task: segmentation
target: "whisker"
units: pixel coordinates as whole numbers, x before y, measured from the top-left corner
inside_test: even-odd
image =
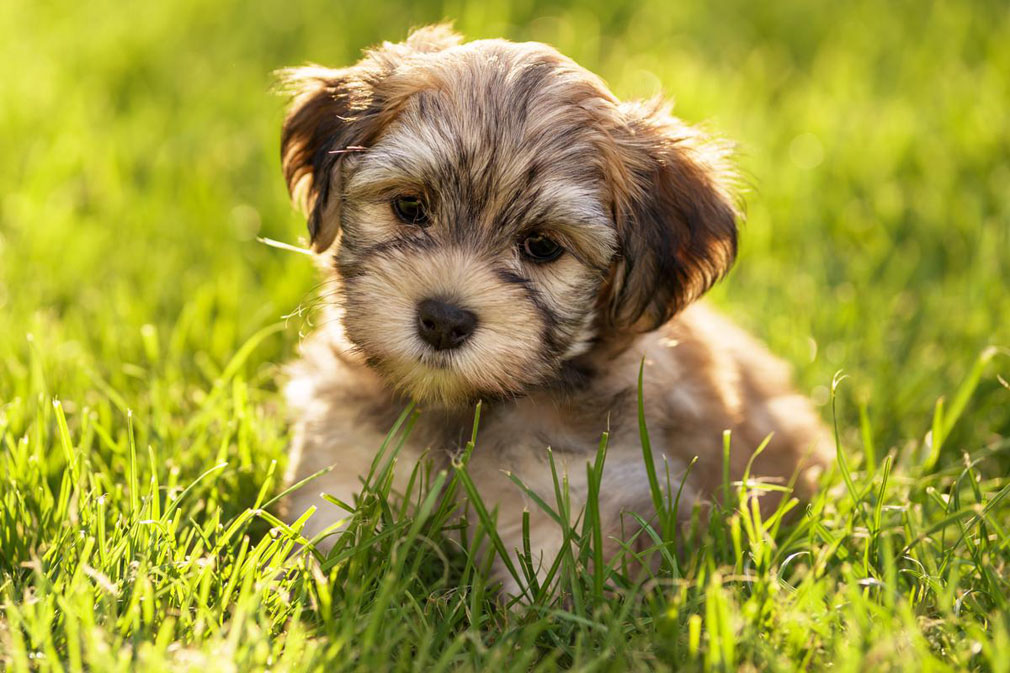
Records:
[[[272,239],[265,237],[257,237],[256,241],[271,247],[291,252],[294,252],[310,256],[314,255],[311,250]]]
[[[366,152],[369,148],[362,146],[349,146],[344,148],[333,150],[328,151],[327,154],[336,155],[343,154],[361,152]]]

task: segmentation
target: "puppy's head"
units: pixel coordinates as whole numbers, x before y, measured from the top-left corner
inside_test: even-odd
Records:
[[[282,133],[282,165],[292,197],[307,212],[312,246],[336,272],[346,335],[390,382],[418,399],[456,405],[480,397],[511,396],[562,380],[569,364],[593,349],[657,327],[711,286],[730,266],[736,253],[736,210],[730,188],[726,148],[675,118],[660,103],[619,103],[599,79],[546,45],[495,40],[464,43],[448,27],[438,26],[417,30],[402,44],[383,43],[352,67],[336,70],[310,66],[286,71],[283,77],[293,99]]]

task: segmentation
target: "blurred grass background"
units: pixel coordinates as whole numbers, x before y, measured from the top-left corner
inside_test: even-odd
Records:
[[[273,69],[302,63],[351,64],[366,45],[404,37],[409,27],[449,18],[467,36],[547,41],[604,77],[620,97],[674,96],[678,115],[735,139],[750,187],[740,263],[711,299],[794,364],[801,387],[830,419],[829,386],[838,369],[851,375],[840,389],[840,427],[862,494],[877,493],[876,518],[887,493],[887,469],[861,463],[864,446],[899,455],[884,518],[897,541],[883,535],[877,565],[853,561],[868,538],[843,496],[823,512],[809,546],[830,568],[798,588],[805,598],[774,617],[750,612],[753,597],[743,585],[726,585],[725,596],[754,624],[722,635],[725,644],[739,637],[740,661],[773,662],[785,671],[842,658],[856,671],[868,661],[965,663],[991,671],[1008,662],[1004,597],[987,587],[1005,587],[1007,526],[990,521],[954,555],[968,535],[931,540],[922,577],[896,566],[909,560],[901,545],[952,524],[960,488],[1005,522],[1006,440],[1010,433],[1010,394],[996,376],[1010,377],[1010,75],[1010,11],[1005,2],[630,1],[469,3],[242,0],[125,3],[108,0],[3,0],[0,14],[0,524],[0,667],[72,669],[79,617],[91,661],[169,665],[152,651],[184,653],[195,670],[226,668],[228,656],[179,650],[214,636],[213,647],[245,647],[248,660],[281,671],[272,653],[309,660],[324,650],[311,631],[321,622],[334,652],[366,631],[362,666],[422,665],[458,646],[476,670],[538,656],[536,643],[578,641],[604,663],[626,628],[636,633],[623,658],[683,648],[701,610],[726,603],[716,577],[704,601],[682,591],[676,619],[660,603],[632,629],[618,618],[570,637],[552,613],[519,629],[508,612],[481,612],[463,590],[426,606],[421,619],[406,598],[396,611],[373,611],[373,588],[389,567],[384,549],[362,551],[358,585],[335,572],[323,581],[305,569],[280,583],[267,560],[253,569],[245,549],[273,549],[270,536],[254,535],[236,547],[218,523],[252,521],[252,510],[279,487],[269,477],[289,442],[278,378],[310,320],[291,313],[312,300],[318,280],[309,258],[263,246],[257,235],[296,243],[305,224],[289,205],[278,167],[278,138],[284,102],[270,93]],[[986,346],[1001,347],[944,446],[942,479],[915,471],[915,459],[939,396],[955,392]],[[173,525],[155,534],[145,519],[161,498],[138,496],[138,470],[169,506],[211,466],[227,461],[184,502]],[[349,612],[331,611],[306,599],[287,604],[288,589],[318,581],[318,599],[333,594]],[[699,587],[710,563],[726,563],[717,541],[688,553]],[[895,605],[889,594],[867,594],[871,573],[912,597]],[[963,450],[985,458],[986,481],[957,466]],[[421,602],[445,587],[399,578]],[[707,662],[719,649],[707,614],[702,646]],[[231,601],[234,579],[216,571],[243,567],[241,598]],[[68,483],[70,459],[81,461],[82,484]],[[607,630],[606,647],[583,635]],[[872,419],[860,436],[860,407]],[[103,549],[107,524],[116,550]]]
[[[843,391],[842,413],[853,420],[858,402],[866,404],[885,445],[912,437],[928,422],[934,400],[962,377],[979,351],[988,344],[1010,345],[1010,83],[1010,14],[1005,3],[807,2],[513,2],[509,3],[194,1],[128,4],[98,0],[83,3],[7,0],[0,9],[0,139],[0,322],[0,398],[15,396],[28,361],[28,332],[43,358],[49,392],[85,402],[98,394],[91,371],[125,394],[133,409],[149,408],[148,378],[130,365],[145,363],[143,327],[151,324],[182,385],[217,371],[249,334],[308,300],[316,280],[308,259],[264,247],[255,235],[295,242],[304,224],[288,205],[278,166],[278,133],[284,101],[270,95],[272,69],[308,61],[337,65],[351,63],[366,44],[403,38],[409,27],[450,17],[469,38],[496,37],[547,41],[604,77],[620,97],[642,97],[662,91],[675,98],[677,114],[738,140],[742,166],[751,186],[740,260],[735,273],[714,292],[714,300],[795,364],[802,387],[823,405],[832,373],[843,368],[852,378]],[[991,432],[1010,433],[1010,396],[988,375],[960,433],[976,444]],[[254,368],[290,357],[302,322],[292,321],[281,339],[270,339],[251,358]]]

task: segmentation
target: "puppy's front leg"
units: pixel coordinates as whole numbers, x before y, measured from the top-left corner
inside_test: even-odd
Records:
[[[348,517],[352,513],[322,498],[325,494],[353,507],[385,438],[383,434],[342,417],[341,409],[329,408],[329,412],[305,419],[298,424],[286,483],[296,483],[332,466],[331,470],[314,479],[289,496],[287,506],[289,519],[294,520],[314,505],[317,509],[300,532],[309,540],[334,524]],[[394,466],[393,490],[401,493],[419,456],[410,446],[404,446]],[[321,549],[329,549],[335,540],[332,536],[316,545]]]
[[[524,514],[529,513],[529,532],[530,562],[540,585],[546,580],[548,572],[562,550],[564,533],[561,525],[537,503],[508,478],[507,472],[490,461],[472,460],[468,468],[468,473],[475,483],[485,507],[490,511],[497,510],[496,530],[485,534],[498,534],[507,553],[509,564],[497,555],[492,568],[493,579],[502,582],[501,593],[510,596],[521,596],[527,582],[520,556],[524,555],[523,524]],[[553,483],[548,466],[533,472],[517,472],[517,476],[553,510],[557,510]],[[571,507],[578,513],[583,505],[584,482],[571,487]],[[472,526],[480,525],[470,506],[469,518]],[[490,546],[485,542],[485,551]]]
[[[545,449],[531,449],[523,452],[487,452],[472,459],[468,469],[487,508],[498,507],[497,530],[514,569],[521,576],[518,581],[501,558],[496,559],[494,567],[495,579],[501,581],[503,594],[521,596],[526,583],[519,557],[524,554],[523,512],[529,512],[529,528],[530,562],[541,586],[559,555],[564,552],[565,537],[563,524],[554,517],[564,514],[559,512],[557,490]],[[603,561],[631,575],[657,567],[659,555],[648,551],[654,546],[653,540],[643,532],[633,513],[655,526],[655,511],[649,487],[649,477],[640,453],[636,450],[613,447],[605,464],[598,501]],[[555,468],[567,483],[560,488],[567,504],[567,528],[574,528],[577,535],[590,535],[584,525],[589,492],[586,466],[594,457],[581,453],[555,452]],[[677,489],[684,474],[684,466],[675,461],[668,465],[662,457],[657,457],[657,474],[671,475],[671,487]],[[686,516],[697,496],[694,488],[687,486],[683,491],[681,512]],[[523,484],[551,509],[550,514],[533,498],[509,479],[508,472],[515,474]],[[661,486],[666,501],[667,489],[665,477]],[[571,541],[573,555],[579,554]],[[506,467],[510,456],[514,460]]]
[[[503,594],[519,597],[523,592],[520,583],[527,584],[520,557],[524,555],[523,524],[524,514],[528,512],[530,561],[538,582],[542,585],[555,561],[564,550],[565,538],[564,527],[555,517],[566,516],[569,528],[578,524],[584,514],[588,490],[584,456],[555,455],[555,467],[568,485],[560,485],[567,512],[559,511],[558,494],[545,448],[511,449],[504,451],[481,451],[479,446],[466,469],[478,488],[480,496],[488,510],[497,509],[497,533],[501,539],[513,570],[519,575],[518,580],[502,558],[496,558],[493,569],[495,579],[501,581]],[[544,507],[508,477],[511,472],[552,511],[547,513]]]

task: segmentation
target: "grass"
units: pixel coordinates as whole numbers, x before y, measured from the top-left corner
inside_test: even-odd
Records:
[[[681,2],[353,3],[177,0],[139,5],[9,0],[0,11],[0,140],[0,657],[0,670],[514,670],[675,668],[679,670],[1009,670],[1010,666],[1010,389],[1010,210],[1009,15],[1001,3],[811,3]],[[369,488],[328,560],[293,554],[300,527],[274,518],[288,439],[278,371],[312,321],[295,310],[312,302],[315,274],[306,258],[257,244],[257,235],[294,242],[305,226],[287,204],[276,155],[282,102],[267,94],[272,69],[301,62],[348,63],[363,46],[446,16],[469,36],[547,40],[606,78],[620,96],[648,96],[660,87],[676,95],[678,112],[737,138],[751,189],[740,264],[712,299],[794,364],[799,383],[836,427],[839,463],[813,504],[762,521],[746,486],[726,483],[727,509],[673,513],[681,504],[660,499],[661,515],[646,534],[664,560],[662,574],[640,585],[623,566],[631,551],[607,568],[598,562],[600,535],[592,505],[565,532],[572,544],[555,562],[553,586],[532,588],[528,606],[502,607],[473,548],[495,545],[492,510],[475,506],[470,527],[457,526],[446,504],[429,496],[433,485],[472,493],[464,463],[444,474],[418,467],[408,509],[388,497],[388,462],[410,424],[410,410],[377,463]],[[567,516],[564,478],[538,505]],[[605,438],[589,472],[593,484],[606,473]]]

